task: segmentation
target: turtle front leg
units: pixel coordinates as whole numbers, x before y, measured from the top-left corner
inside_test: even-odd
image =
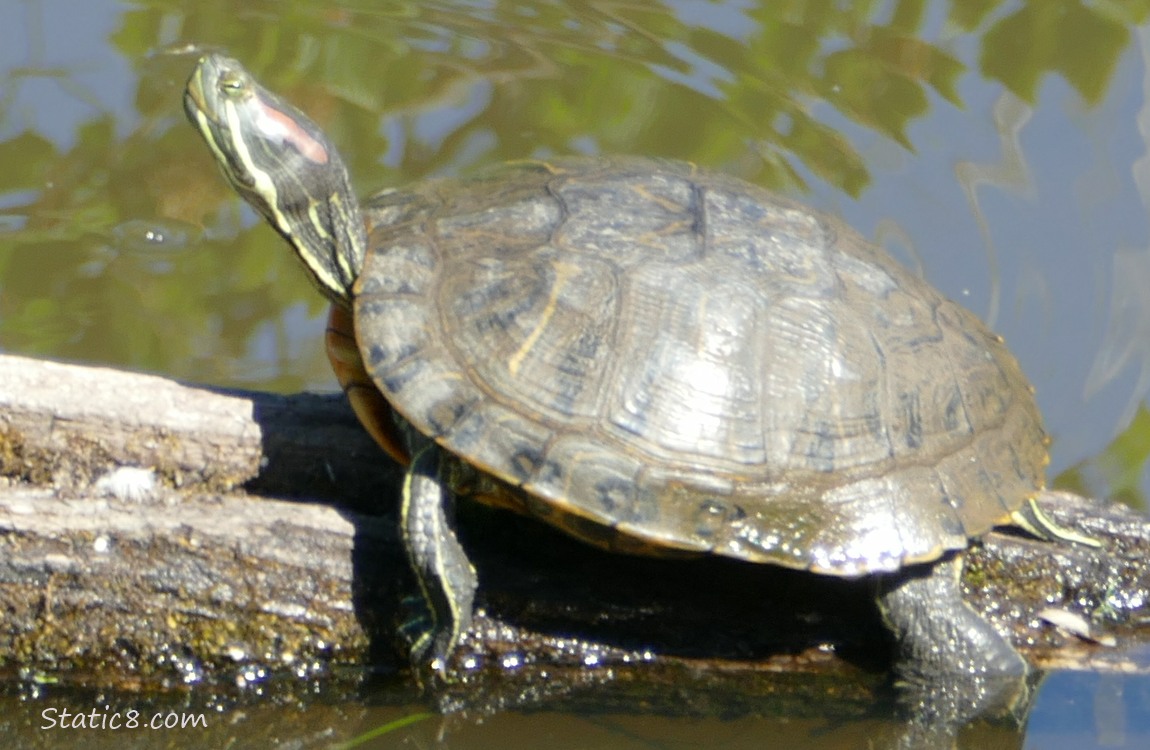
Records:
[[[415,453],[404,480],[401,514],[401,526],[406,554],[419,585],[430,616],[430,625],[414,638],[410,651],[411,663],[416,666],[427,663],[442,674],[448,657],[471,624],[477,580],[475,571],[447,519],[447,506],[452,499],[440,476],[440,451],[432,444]]]

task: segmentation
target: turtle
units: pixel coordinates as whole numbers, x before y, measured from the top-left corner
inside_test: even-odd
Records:
[[[357,201],[343,160],[315,121],[261,85],[237,60],[215,53],[201,57],[185,89],[184,108],[233,187],[285,238],[332,306],[327,337],[328,356],[360,419],[387,453],[407,466],[399,515],[402,542],[426,604],[427,617],[409,647],[412,664],[442,670],[472,621],[478,576],[448,519],[456,497],[513,507],[597,547],[639,555],[712,555],[870,582],[901,661],[922,675],[1026,675],[1028,665],[1008,639],[961,598],[963,552],[996,525],[1019,525],[1044,538],[1060,532],[1033,501],[1044,485],[1048,440],[1032,388],[1004,341],[980,320],[837,219],[740,179],[684,162],[642,157],[575,157],[509,162],[467,176],[432,179]]]

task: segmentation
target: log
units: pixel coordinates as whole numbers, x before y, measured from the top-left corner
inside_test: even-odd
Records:
[[[147,375],[0,355],[0,608],[0,662],[10,671],[119,687],[161,687],[207,681],[229,683],[280,674],[325,675],[342,665],[396,670],[404,664],[396,629],[414,587],[396,536],[395,508],[401,474],[373,445],[339,395],[281,395],[193,387]],[[470,503],[458,508],[460,534],[480,573],[479,617],[454,666],[503,680],[513,672],[517,687],[593,682],[626,674],[651,686],[682,685],[683,680],[756,681],[768,674],[862,675],[864,688],[881,672],[884,637],[867,585],[720,559],[671,560],[623,557],[590,548],[530,519]],[[1103,541],[1101,549],[996,531],[967,555],[968,599],[1008,630],[1030,659],[1041,666],[1112,671],[1144,670],[1129,651],[1146,637],[1150,524],[1130,509],[1064,493],[1045,492],[1039,503],[1057,521]]]
[[[57,488],[88,488],[116,467],[129,466],[150,468],[164,484],[190,494],[197,491],[222,492],[244,487],[257,494],[351,500],[366,498],[383,488],[394,487],[399,475],[397,468],[377,459],[379,455],[340,394],[282,396],[273,394],[190,387],[156,376],[0,355],[0,475],[33,485]]]

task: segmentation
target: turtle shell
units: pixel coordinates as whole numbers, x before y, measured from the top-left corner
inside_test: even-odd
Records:
[[[1047,444],[1030,385],[1002,341],[975,318],[844,224],[739,180],[670,161],[599,159],[514,163],[466,180],[439,180],[375,196],[366,203],[370,250],[355,290],[354,316],[359,347],[373,380],[400,416],[460,459],[505,484],[529,511],[582,538],[631,552],[696,551],[849,577],[934,559],[1003,522],[1042,486]]]

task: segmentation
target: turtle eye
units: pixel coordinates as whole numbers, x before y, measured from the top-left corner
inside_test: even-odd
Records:
[[[221,75],[218,85],[221,91],[230,96],[235,96],[244,90],[244,83],[242,77],[235,73],[225,73]]]

